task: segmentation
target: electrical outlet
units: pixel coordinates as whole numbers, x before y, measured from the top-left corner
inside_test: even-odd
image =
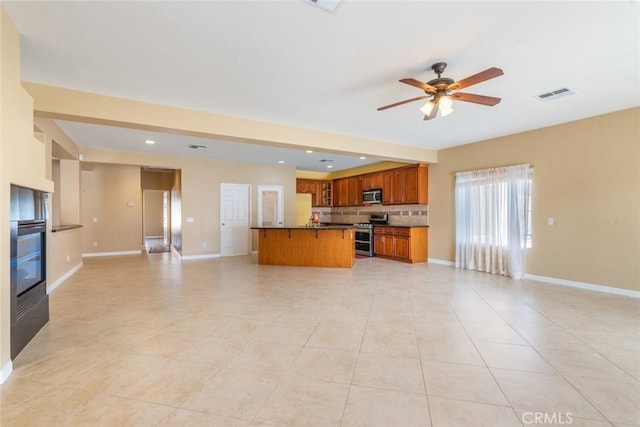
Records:
[[[202,243],[202,247],[206,249],[208,245],[206,244],[208,243],[204,242]]]
[[[553,226],[554,224],[554,218],[552,217],[548,217],[547,219],[547,223],[549,226]]]
[[[68,262],[70,262],[70,257],[71,256],[67,255],[66,260]]]
[[[95,247],[93,248],[98,247],[98,242],[93,242],[93,247]]]
[[[93,217],[92,219],[93,223],[97,223],[98,221],[97,217]]]

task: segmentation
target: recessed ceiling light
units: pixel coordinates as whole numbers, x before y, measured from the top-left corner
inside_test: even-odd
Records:
[[[364,160],[367,158],[364,156],[360,156],[360,158],[359,156],[360,160]]]
[[[331,165],[327,165],[327,168],[333,168],[333,166]]]
[[[285,161],[283,160],[279,160],[278,163],[281,164],[285,163]]]
[[[145,140],[145,143],[151,145],[155,144],[155,141],[151,140]]]
[[[309,153],[313,153],[313,150],[306,150],[306,153],[311,154]]]

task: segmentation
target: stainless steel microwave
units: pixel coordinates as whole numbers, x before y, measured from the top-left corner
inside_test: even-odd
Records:
[[[362,197],[363,203],[368,204],[382,203],[382,189],[380,188],[375,188],[371,189],[368,189],[363,191],[363,195]]]

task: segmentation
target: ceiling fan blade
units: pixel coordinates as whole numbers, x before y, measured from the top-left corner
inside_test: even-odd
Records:
[[[412,102],[427,98],[427,96],[419,96],[421,97],[417,97],[398,102],[381,107],[377,108],[378,112],[383,110],[401,105]]]
[[[424,118],[424,120],[429,120],[435,118],[438,112],[439,108],[439,104],[437,102],[432,109],[429,115],[425,115]]]
[[[437,92],[437,88],[434,87],[418,80],[411,78],[405,78],[398,80],[401,82],[421,89],[430,94],[434,94]]]
[[[488,96],[472,94],[468,93],[458,92],[450,95],[453,100],[468,102],[480,104],[487,106],[493,106],[497,104],[501,101],[501,98],[492,97]]]
[[[482,82],[502,75],[504,74],[502,69],[493,67],[453,83],[449,86],[448,90],[459,90]]]

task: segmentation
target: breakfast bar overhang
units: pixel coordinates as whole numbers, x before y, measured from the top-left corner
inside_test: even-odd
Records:
[[[351,268],[355,261],[355,232],[353,226],[322,226],[318,227],[250,227],[258,232],[258,264],[263,265],[330,267]]]

